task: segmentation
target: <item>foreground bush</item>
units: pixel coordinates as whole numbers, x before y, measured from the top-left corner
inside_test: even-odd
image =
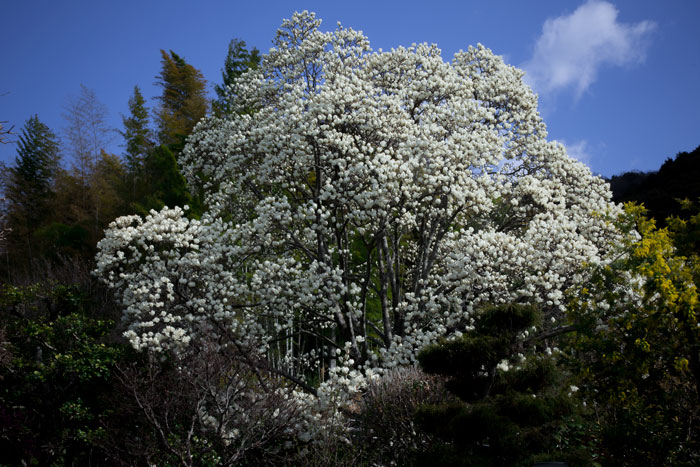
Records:
[[[429,450],[437,443],[436,437],[419,426],[416,417],[421,407],[426,404],[437,404],[457,400],[446,388],[442,378],[427,374],[416,368],[402,368],[389,371],[386,375],[371,382],[354,407],[350,416],[353,446],[361,454],[364,461],[371,464],[404,466],[414,463],[419,454]]]
[[[621,244],[619,259],[606,267],[594,267],[593,280],[579,291],[570,311],[578,326],[569,363],[579,376],[582,397],[595,411],[600,449],[606,461],[614,465],[697,465],[700,460],[700,363],[700,335],[698,289],[700,282],[700,263],[697,253],[692,247],[697,238],[700,215],[691,216],[689,222],[669,218],[669,228],[657,229],[653,220],[646,219],[643,207],[629,205],[623,221],[630,234],[627,241]]]
[[[201,344],[180,355],[154,354],[141,355],[136,361],[119,365],[116,378],[122,391],[120,399],[114,401],[120,408],[120,415],[111,419],[109,448],[126,465],[144,462],[188,466],[211,465],[281,465],[297,456],[299,426],[303,421],[301,406],[294,399],[292,391],[285,382],[249,364],[237,349]]]
[[[575,419],[577,404],[565,382],[564,374],[557,368],[555,359],[536,352],[534,347],[547,344],[539,336],[527,336],[541,318],[541,312],[532,307],[517,305],[485,307],[475,318],[474,328],[459,339],[444,342],[425,348],[419,356],[421,366],[427,373],[443,375],[447,378],[446,386],[458,399],[451,401],[443,401],[423,406],[417,414],[420,427],[444,441],[421,453],[419,460],[424,464],[463,466],[500,466],[507,465],[530,466],[536,459],[568,461],[570,465],[589,465],[594,460],[588,452],[570,446],[564,451],[561,442],[568,423]]]
[[[113,390],[112,383],[115,365],[123,356],[123,346],[112,343],[108,338],[114,324],[96,312],[94,300],[78,284],[68,285],[46,282],[23,286],[14,286],[7,284],[0,286],[0,444],[0,462],[12,465],[69,465],[102,464],[108,455],[98,447],[106,435],[103,424],[115,408],[107,403],[106,398]]]

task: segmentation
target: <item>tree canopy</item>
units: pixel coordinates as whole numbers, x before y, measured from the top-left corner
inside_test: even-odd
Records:
[[[119,218],[99,244],[98,272],[121,299],[129,326],[126,335],[136,349],[186,352],[190,343],[213,334],[245,351],[258,366],[273,370],[318,396],[322,406],[332,394],[352,395],[376,369],[411,364],[419,351],[440,337],[456,338],[466,331],[483,306],[516,302],[536,305],[544,312],[546,326],[554,326],[566,307],[565,290],[582,280],[582,263],[602,263],[616,231],[606,217],[617,213],[605,181],[592,175],[586,166],[569,158],[560,144],[546,140],[546,129],[537,111],[537,99],[522,81],[522,73],[482,46],[470,48],[446,64],[436,46],[424,45],[374,53],[362,33],[345,28],[323,33],[314,14],[302,13],[283,23],[273,47],[256,72],[247,73],[237,82],[239,94],[231,114],[210,117],[197,126],[179,160],[190,187],[204,192],[206,209],[199,220],[187,220],[186,207],[165,209],[145,217]],[[331,377],[315,390],[308,378],[325,378]]]
[[[162,95],[158,97],[159,105],[155,112],[159,144],[183,144],[184,140],[208,110],[208,102],[206,96],[206,81],[200,71],[189,64],[181,57],[171,50],[169,54],[161,49],[161,60],[162,68],[156,82],[163,90]]]
[[[629,172],[611,177],[610,182],[614,197],[616,202],[628,202],[633,201],[644,205],[650,217],[654,218],[657,224],[662,227],[666,225],[666,220],[673,215],[687,218],[687,212],[683,210],[679,201],[685,198],[695,202],[700,196],[700,147],[690,152],[680,152],[673,158],[668,158],[658,170],[646,173],[634,172]]]

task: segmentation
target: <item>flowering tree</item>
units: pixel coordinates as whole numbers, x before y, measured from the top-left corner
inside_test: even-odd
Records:
[[[582,164],[569,158],[560,144],[546,140],[547,130],[537,111],[537,98],[521,80],[523,74],[481,45],[456,54],[451,63],[444,62],[438,47],[424,44],[374,52],[362,33],[339,26],[334,32],[321,32],[315,15],[304,12],[284,22],[259,69],[249,71],[237,80],[231,115],[205,118],[196,128],[179,160],[191,188],[204,192],[207,208],[199,220],[186,218],[186,207],[154,211],[144,219],[134,216],[117,219],[99,245],[97,272],[118,292],[129,327],[126,336],[136,348],[182,350],[201,335],[230,336],[221,341],[247,351],[252,360],[310,389],[309,374],[352,388],[364,370],[414,364],[418,351],[441,336],[457,337],[472,326],[472,318],[485,304],[530,303],[541,307],[551,327],[566,306],[565,291],[582,280],[582,264],[603,262],[609,243],[616,235],[608,216],[617,212],[605,183]]]

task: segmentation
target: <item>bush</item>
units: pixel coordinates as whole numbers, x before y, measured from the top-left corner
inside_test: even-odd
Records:
[[[423,404],[435,404],[456,399],[446,389],[442,378],[434,375],[428,375],[416,368],[401,368],[388,371],[383,377],[370,383],[365,393],[357,404],[356,412],[352,416],[353,443],[356,449],[362,451],[363,459],[370,464],[391,465],[409,465],[418,453],[432,448],[436,441],[435,436],[421,428],[416,422],[416,413]]]
[[[70,465],[106,462],[105,453],[97,447],[105,434],[102,423],[112,410],[103,397],[110,392],[114,365],[122,356],[122,347],[109,342],[108,337],[114,325],[111,321],[92,315],[88,306],[90,299],[79,286],[47,283],[37,283],[29,286],[3,285],[0,289],[0,332],[3,342],[0,352],[0,449],[4,456],[2,461],[14,465]]]

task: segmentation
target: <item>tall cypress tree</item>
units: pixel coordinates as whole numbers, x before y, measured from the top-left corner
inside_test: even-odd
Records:
[[[208,112],[208,102],[206,96],[206,81],[201,72],[188,63],[171,50],[169,54],[161,50],[162,62],[162,69],[155,83],[162,87],[163,93],[158,99],[160,104],[156,112],[156,119],[158,130],[158,139],[161,144],[170,145],[174,152],[179,152],[184,144],[185,138],[189,135],[196,124]]]
[[[18,141],[17,154],[15,165],[11,170],[13,177],[22,182],[25,189],[31,191],[37,198],[45,198],[50,191],[51,183],[59,162],[59,148],[56,136],[46,125],[39,120],[37,114],[27,120]]]
[[[124,138],[126,143],[126,156],[127,168],[131,174],[135,173],[142,164],[146,155],[154,146],[152,138],[152,133],[149,127],[149,111],[145,104],[145,100],[138,86],[134,86],[134,92],[128,103],[130,114],[128,117],[123,116],[122,119],[124,127],[124,131],[120,132]]]
[[[237,39],[232,39],[229,44],[228,51],[224,67],[222,71],[222,84],[214,86],[218,97],[214,104],[214,111],[218,114],[227,114],[231,112],[231,99],[235,99],[236,93],[235,80],[245,72],[251,69],[257,69],[260,63],[261,58],[257,49],[247,50],[245,41]]]

